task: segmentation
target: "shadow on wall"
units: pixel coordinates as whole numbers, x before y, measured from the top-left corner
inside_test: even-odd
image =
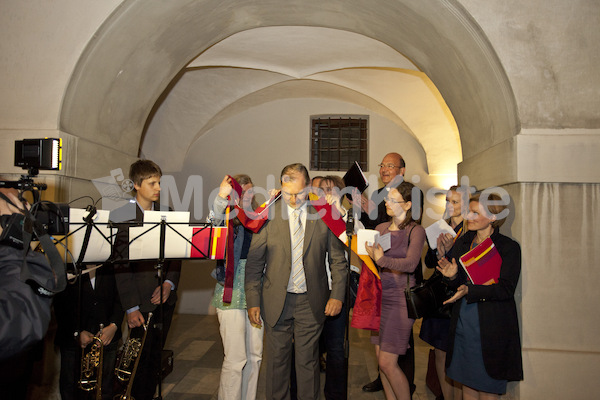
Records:
[[[191,314],[210,315],[215,314],[215,310],[210,305],[216,281],[210,275],[216,264],[215,260],[183,260],[182,265],[181,276],[178,291],[178,299],[175,312],[179,314]]]

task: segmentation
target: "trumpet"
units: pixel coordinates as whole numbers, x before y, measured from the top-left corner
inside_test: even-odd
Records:
[[[132,330],[130,330],[127,341],[125,343],[120,357],[115,370],[115,374],[120,382],[128,382],[126,390],[124,394],[115,396],[113,400],[135,400],[131,395],[131,391],[135,375],[146,338],[150,321],[152,317],[152,313],[149,313],[146,323],[142,325],[144,332],[141,338],[136,337],[132,337]]]
[[[101,400],[102,373],[103,365],[103,342],[98,336],[94,336],[90,345],[88,345],[89,349],[87,352],[84,348],[82,353],[80,378],[78,384],[79,388],[87,392],[90,392],[96,389],[96,399]],[[102,332],[103,326],[101,323],[100,328],[100,332]]]

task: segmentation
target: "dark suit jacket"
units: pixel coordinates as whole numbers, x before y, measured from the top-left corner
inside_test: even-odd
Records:
[[[81,275],[81,301],[80,305],[81,325],[78,318],[79,282],[69,284],[65,290],[55,296],[54,305],[58,328],[55,341],[59,346],[76,347],[76,343],[74,339],[74,331],[85,330],[93,334],[97,332],[101,323],[106,326],[113,322],[118,326],[112,343],[117,343],[121,335],[120,329],[124,314],[117,291],[113,268],[111,264],[106,264],[96,270],[95,288],[92,288],[89,274]]]
[[[502,258],[499,283],[485,286],[469,284],[466,300],[469,304],[477,301],[480,326],[483,358],[485,367],[489,375],[494,378],[514,381],[523,379],[521,348],[518,319],[514,293],[519,279],[521,267],[521,252],[519,244],[513,240],[499,233],[497,230],[490,236]],[[467,277],[457,258],[469,251],[471,243],[476,233],[475,231],[470,231],[456,241],[449,255],[449,259],[455,258],[459,266],[459,274],[457,279],[448,282],[455,288],[461,284],[467,282]],[[455,331],[460,313],[460,300],[454,304],[450,328],[450,338],[446,361],[446,366],[450,365],[453,356]]]
[[[276,324],[283,310],[291,268],[291,238],[288,219],[283,217],[287,212],[287,205],[282,201],[274,205],[273,218],[263,227],[261,231],[253,236],[247,259],[245,275],[245,286],[247,307],[261,307],[261,314],[264,321],[272,327]],[[347,269],[343,243],[334,235],[320,218],[315,218],[316,210],[308,204],[305,231],[303,260],[307,286],[308,299],[315,318],[319,323],[324,323],[326,317],[324,312],[327,301],[331,298],[344,302],[345,296]],[[325,262],[328,255],[332,279],[332,291],[329,290]]]
[[[151,297],[153,292],[158,285],[156,265],[156,260],[122,262],[118,260],[127,260],[129,252],[129,235],[128,228],[133,222],[141,223],[143,219],[143,213],[137,203],[130,203],[110,213],[110,221],[117,223],[118,230],[112,258],[115,264],[115,277],[122,306],[125,311],[135,306],[139,306],[142,313],[154,311],[157,306],[151,303]],[[180,274],[181,260],[164,262],[164,280],[172,280],[177,290]],[[173,290],[166,301],[167,305],[175,305],[177,298],[177,291]],[[154,210],[161,210],[160,206],[155,203]]]

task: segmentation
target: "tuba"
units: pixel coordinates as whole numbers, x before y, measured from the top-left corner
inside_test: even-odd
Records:
[[[80,378],[78,384],[79,388],[87,392],[90,392],[96,389],[96,399],[101,400],[102,396],[101,393],[103,361],[103,342],[98,336],[94,336],[91,343],[82,352]],[[100,328],[101,333],[103,326],[101,323]]]
[[[135,375],[148,331],[150,321],[152,317],[152,313],[149,313],[146,323],[142,325],[144,332],[141,338],[137,337],[132,337],[132,330],[130,330],[127,340],[123,346],[123,349],[115,370],[115,374],[120,382],[128,382],[126,390],[124,394],[115,396],[113,400],[135,400],[131,395],[131,391]]]

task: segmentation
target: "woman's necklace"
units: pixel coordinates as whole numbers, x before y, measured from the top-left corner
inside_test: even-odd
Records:
[[[492,231],[483,237],[481,238],[480,239],[478,234],[476,234],[472,242],[472,248],[473,247],[479,244],[489,237],[490,237],[493,232],[493,228]]]

